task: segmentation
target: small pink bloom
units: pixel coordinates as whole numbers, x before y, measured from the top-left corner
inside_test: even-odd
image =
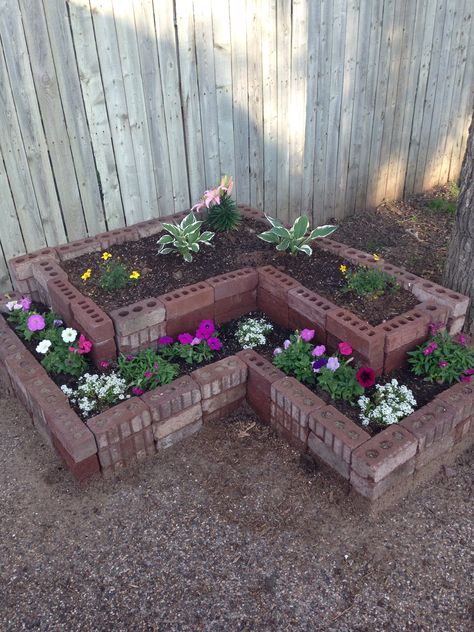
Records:
[[[28,329],[33,332],[43,330],[45,327],[45,320],[43,316],[38,314],[33,314],[28,318],[27,325]]]
[[[127,361],[132,361],[134,358],[134,356],[132,355],[127,355],[126,358]]]
[[[202,339],[198,337],[194,337],[191,343],[192,346],[198,345],[201,341],[202,343]]]
[[[158,344],[161,345],[167,345],[172,344],[174,343],[174,339],[172,337],[168,336],[165,336],[158,339]]]
[[[432,342],[424,349],[423,354],[426,355],[430,355],[438,347],[437,343],[433,342]]]
[[[303,329],[300,334],[300,338],[306,342],[310,342],[313,338],[315,334],[315,330],[305,329]]]
[[[466,372],[467,375],[474,375],[474,369],[467,369]]]
[[[351,346],[346,342],[342,342],[338,344],[339,351],[340,353],[345,356],[351,355],[353,350]]]
[[[207,208],[208,208],[212,205],[216,205],[220,204],[220,193],[219,186],[218,188],[205,191],[204,194],[204,202]]]
[[[156,361],[153,365],[154,370],[158,370],[159,368],[158,362],[157,364]]]
[[[133,387],[132,389],[132,393],[137,396],[139,396],[143,394],[144,392],[144,390],[139,387]]]
[[[27,311],[30,309],[32,302],[28,297],[22,297],[18,302],[21,306],[23,310],[23,311]]]
[[[216,330],[213,320],[202,320],[197,329],[195,334],[197,338],[204,339],[208,339]]]
[[[69,347],[68,350],[69,352],[74,353],[78,353],[78,349],[73,347]]]
[[[99,364],[100,367],[104,369],[107,369],[109,367],[109,363],[106,361],[101,361]]]
[[[199,212],[204,208],[206,207],[204,201],[201,201],[197,203],[191,208],[191,212],[195,212],[193,211]]]
[[[283,346],[285,350],[288,349],[291,344],[290,339],[289,341],[288,339],[284,341]]]
[[[321,356],[325,353],[326,349],[325,345],[319,345],[315,347],[312,352],[312,356],[316,356],[317,357]]]
[[[446,368],[444,367],[448,366],[448,362],[443,360],[439,362],[439,367],[442,368]]]
[[[182,345],[192,344],[193,339],[194,339],[192,335],[188,333],[183,333],[178,335],[178,340]]]
[[[152,377],[153,375],[154,374],[150,371],[145,371],[144,373],[144,377],[148,379]]]
[[[431,334],[434,336],[435,335],[445,326],[443,322],[431,322],[429,326]]]
[[[81,334],[79,340],[79,348],[78,352],[81,354],[85,354],[89,353],[92,348],[92,342],[86,339],[84,335]]]
[[[460,381],[463,382],[470,383],[472,378],[468,375],[463,375],[461,376],[460,377]]]
[[[218,338],[214,337],[210,337],[207,341],[207,343],[210,349],[215,350],[220,350],[222,346],[222,344]]]
[[[326,365],[328,369],[334,372],[335,371],[338,369],[340,365],[339,360],[335,357],[330,357],[328,360],[327,365]]]
[[[457,341],[460,345],[465,346],[466,344],[466,338],[464,334],[460,333],[457,338]]]
[[[274,357],[276,355],[278,355],[282,353],[282,349],[280,348],[275,348],[274,352],[273,353]]]

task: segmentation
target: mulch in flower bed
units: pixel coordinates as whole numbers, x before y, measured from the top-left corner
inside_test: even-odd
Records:
[[[105,292],[93,282],[100,274],[101,262],[99,253],[88,254],[62,263],[74,285],[106,311],[110,311],[149,297],[155,297],[180,287],[243,267],[271,264],[298,280],[307,288],[318,293],[339,305],[348,309],[373,326],[414,308],[419,301],[409,292],[401,288],[394,292],[389,292],[377,299],[371,299],[342,291],[345,284],[344,277],[339,268],[343,263],[349,270],[357,268],[338,256],[315,248],[311,257],[301,253],[296,256],[277,252],[274,247],[257,238],[257,234],[264,230],[262,224],[249,220],[244,220],[238,230],[216,234],[213,240],[213,247],[204,247],[195,257],[190,265],[174,254],[157,255],[157,237],[153,236],[115,246],[109,249],[115,260],[119,260],[130,270],[138,270],[141,276],[137,282],[115,292]],[[92,269],[91,278],[84,282],[81,277],[88,268]]]

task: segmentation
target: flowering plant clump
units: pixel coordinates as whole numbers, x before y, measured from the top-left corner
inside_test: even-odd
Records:
[[[411,390],[404,385],[400,385],[396,379],[392,379],[391,382],[384,385],[377,384],[375,388],[375,392],[371,398],[364,396],[360,397],[358,401],[361,412],[359,417],[363,426],[368,426],[370,423],[378,426],[387,426],[396,423],[401,419],[413,413],[416,406],[416,401]]]
[[[204,209],[208,209],[206,221],[207,225],[214,231],[221,232],[237,228],[241,220],[241,215],[234,200],[230,197],[233,187],[233,183],[232,178],[226,175],[221,179],[221,183],[214,189],[205,191],[201,201],[192,207],[192,211],[196,210],[198,212]]]
[[[312,353],[316,348],[311,342],[315,334],[314,330],[305,329],[300,332],[297,330],[291,335],[289,339],[285,340],[282,346],[275,349],[274,354],[273,363],[285,373],[293,376],[300,381],[314,384],[316,380],[315,375],[312,369]]]
[[[127,284],[135,282],[140,278],[140,273],[136,270],[129,271],[126,266],[117,259],[109,262],[113,256],[111,252],[104,251],[99,259],[101,259],[99,273],[97,281],[98,286],[107,291],[113,291],[124,288]],[[93,274],[93,268],[87,268],[80,278],[85,282],[89,280]]]
[[[400,287],[395,278],[386,273],[382,268],[383,262],[378,254],[373,254],[374,261],[381,263],[375,267],[369,268],[361,266],[354,270],[350,269],[348,270],[346,265],[341,265],[339,268],[345,280],[345,286],[342,291],[349,292],[353,292],[359,296],[374,298],[382,297],[388,291],[397,292]]]
[[[114,372],[110,372],[112,373],[99,375],[86,373],[79,378],[76,389],[72,389],[66,385],[61,386],[61,390],[68,397],[70,402],[78,408],[83,418],[86,419],[105,410],[115,404],[130,397],[127,393],[128,386],[126,380],[119,376]]]
[[[174,380],[178,373],[178,369],[176,365],[170,363],[162,357],[153,349],[146,349],[133,356],[120,355],[118,359],[118,367],[120,376],[125,379],[128,385],[143,392],[153,389],[161,385],[170,383]]]
[[[351,355],[353,351],[351,346],[346,342],[339,343],[337,352],[328,357],[324,355],[324,351],[320,354],[321,349],[318,349],[317,359],[313,363],[312,368],[318,377],[317,382],[319,387],[330,395],[332,399],[336,400],[353,401],[355,397],[363,394],[366,387],[362,380],[360,372],[355,369],[351,364],[354,361]]]
[[[193,335],[187,332],[179,334],[176,341],[172,338],[168,336],[163,337],[158,340],[159,349],[158,350],[160,355],[168,360],[175,359],[181,359],[190,364],[195,364],[211,360],[214,352],[220,350],[222,345],[214,324],[212,320],[203,320],[201,322]]]
[[[238,326],[235,336],[241,346],[245,349],[252,349],[266,344],[266,334],[270,333],[273,329],[272,325],[262,318],[245,318]]]
[[[470,382],[474,373],[474,350],[466,345],[465,337],[462,333],[456,337],[452,337],[445,331],[441,330],[442,325],[436,323],[431,325],[431,336],[429,340],[413,351],[408,353],[411,369],[415,375],[423,377],[427,382],[450,383],[457,381]]]

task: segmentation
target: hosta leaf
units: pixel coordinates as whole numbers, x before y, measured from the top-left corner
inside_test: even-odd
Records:
[[[190,252],[188,251],[186,252],[184,252],[183,255],[184,260],[189,263],[192,262],[193,258]]]
[[[179,237],[181,232],[179,227],[173,224],[165,223],[163,223],[163,228],[176,238],[178,238]]]
[[[214,237],[215,233],[210,231],[204,231],[201,236],[201,239],[199,240],[207,242],[211,240]]]
[[[167,247],[163,248],[158,251],[158,254],[168,254],[174,251],[172,250],[174,249]]]
[[[334,232],[338,227],[333,225],[324,225],[319,227],[318,227],[312,231],[308,239],[313,240],[317,238],[322,238],[326,237]]]
[[[291,239],[291,234],[289,230],[282,225],[278,226],[275,226],[272,230],[272,232],[279,236],[280,238],[287,239]]]
[[[193,225],[196,221],[196,219],[193,213],[191,212],[182,220],[181,225],[184,228],[186,228]]]
[[[312,248],[308,245],[304,244],[299,247],[299,250],[303,252],[309,256],[312,254]]]
[[[295,237],[298,239],[303,237],[308,229],[309,223],[309,219],[305,216],[299,216],[295,221],[292,228],[292,231]]]
[[[275,244],[279,243],[280,239],[272,230],[270,231],[266,231],[258,235],[258,238],[269,243],[273,243]]]
[[[282,224],[277,218],[273,218],[270,216],[266,214],[265,215],[266,218],[273,227],[282,226]]]
[[[190,249],[191,251],[196,253],[199,252],[200,247],[198,243],[192,243],[194,244],[190,244]]]
[[[283,239],[276,247],[277,250],[280,251],[284,251],[289,247],[290,243],[289,239]]]
[[[158,241],[157,243],[160,244],[168,244],[173,242],[174,240],[174,238],[170,235],[163,235]]]

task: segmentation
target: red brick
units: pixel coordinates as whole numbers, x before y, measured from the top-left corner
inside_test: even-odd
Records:
[[[132,397],[109,409],[104,412],[89,419],[87,423],[88,427],[95,436],[99,450],[110,447],[113,444],[121,443],[125,439],[135,433],[141,432],[146,427],[151,425],[151,415],[148,406],[140,399],[136,397]]]
[[[360,477],[372,479],[376,483],[386,477],[396,468],[412,459],[416,455],[418,441],[407,429],[400,425],[395,424],[388,427],[352,452],[352,468]]]
[[[162,231],[162,220],[157,218],[153,219],[147,220],[146,221],[135,224],[134,227],[138,232],[139,238],[145,238],[151,236],[156,235]]]
[[[431,402],[410,415],[400,422],[400,425],[410,431],[418,439],[418,452],[422,451],[445,436],[450,434],[455,424],[456,409],[441,400],[435,400]]]
[[[0,328],[0,362],[5,362],[6,357],[12,356],[26,352],[26,348],[16,335],[9,327],[4,320],[0,316],[0,324],[4,323]]]
[[[257,293],[257,303],[258,309],[262,311],[267,315],[269,319],[285,328],[289,328],[289,309],[287,300],[278,299],[272,294],[259,286]]]
[[[201,389],[202,400],[205,400],[232,388],[245,383],[247,379],[247,365],[236,356],[230,356],[221,360],[205,366],[192,372],[191,376]]]
[[[71,303],[70,307],[74,321],[77,322],[83,333],[95,343],[106,341],[113,337],[115,333],[112,321],[103,310],[102,310],[91,300],[87,298],[82,298]]]
[[[8,263],[14,282],[27,280],[33,276],[32,269],[32,263],[44,260],[58,260],[58,256],[54,248],[45,248],[34,252],[10,259]]]
[[[200,418],[194,422],[188,423],[182,427],[175,431],[170,433],[163,437],[156,440],[156,447],[158,450],[167,448],[191,436],[197,432],[202,428],[202,419]]]
[[[460,382],[441,393],[435,399],[443,402],[451,406],[456,410],[454,422],[456,425],[469,417],[474,416],[474,383],[468,383]]]
[[[271,395],[271,384],[285,377],[284,373],[263,357],[254,350],[246,349],[237,353],[237,356],[248,366],[247,393],[253,396],[260,392],[269,399]]]
[[[49,376],[45,375],[40,375],[24,382],[28,403],[28,408],[32,413],[34,418],[38,417],[45,428],[49,428],[49,420],[55,416],[58,410],[65,407],[69,408],[68,398],[65,395]]]
[[[75,463],[79,463],[97,453],[97,445],[93,433],[68,404],[58,406],[54,414],[48,416],[48,423],[55,447],[60,444]]]
[[[201,392],[197,383],[189,376],[184,376],[175,380],[170,384],[161,386],[146,393],[141,397],[142,401],[148,406],[151,412],[153,422],[158,422],[168,418],[185,409],[197,404],[201,401]]]
[[[51,307],[54,312],[58,314],[70,325],[74,319],[71,306],[74,302],[85,299],[85,298],[69,281],[60,279],[53,279],[48,282],[48,291],[51,301]]]
[[[194,311],[185,313],[183,316],[165,320],[166,335],[176,338],[181,333],[194,333],[202,320],[214,320],[214,303],[201,309]]]
[[[111,248],[112,246],[125,243],[131,241],[137,241],[139,238],[138,230],[134,226],[130,227],[116,229],[96,235],[96,239],[99,241],[101,250],[106,250]]]
[[[314,245],[315,245],[323,250],[328,251],[341,256],[347,246],[339,242],[329,238],[320,238],[314,241]]]
[[[257,309],[257,290],[253,290],[248,292],[240,294],[217,301],[214,304],[214,320],[217,325],[236,319]]]
[[[352,452],[358,447],[370,439],[370,435],[364,430],[332,406],[326,406],[313,412],[309,418],[309,426],[315,436],[324,442],[335,454],[335,455],[350,465]]]
[[[427,447],[423,450],[417,453],[415,460],[415,471],[420,471],[429,463],[435,459],[442,459],[447,456],[453,447],[455,442],[453,433],[443,436]]]
[[[384,374],[387,374],[395,370],[407,365],[408,359],[407,353],[415,348],[426,340],[426,335],[412,341],[401,347],[389,352],[385,352],[383,370]]]
[[[375,330],[380,331],[385,337],[384,349],[386,353],[399,348],[413,341],[426,339],[429,334],[429,324],[431,320],[425,311],[416,308],[401,315],[391,319],[375,327]]]
[[[290,320],[294,319],[293,312],[304,317],[308,326],[315,330],[318,342],[325,343],[326,337],[326,324],[328,312],[333,309],[337,309],[336,305],[315,293],[303,287],[292,289],[288,294],[288,301],[290,313]]]
[[[422,279],[406,270],[388,263],[383,263],[382,268],[385,272],[396,279],[400,286],[411,292],[415,284],[419,283]]]
[[[206,308],[212,307],[214,302],[214,288],[210,286],[207,282],[199,282],[176,290],[160,296],[159,298],[164,304],[166,308],[166,319],[169,320],[181,318],[187,314]]]
[[[246,385],[243,383],[223,391],[220,393],[211,397],[202,400],[203,421],[205,422],[224,417],[229,414],[230,411],[234,412],[239,407],[246,395]]]
[[[98,252],[102,250],[100,242],[95,236],[83,239],[74,241],[56,247],[57,254],[58,254],[61,261],[64,261],[76,258],[89,253]]]
[[[43,260],[43,261],[34,262],[32,265],[33,276],[36,281],[38,288],[42,288],[43,292],[48,296],[48,282],[51,280],[59,279],[64,281],[68,279],[66,272],[53,260],[47,261]],[[50,302],[48,299],[48,305]]]
[[[164,322],[166,317],[166,312],[164,304],[158,298],[149,298],[115,310],[113,310],[109,313],[110,317],[114,323],[115,329],[118,336],[127,336],[131,334]]]
[[[243,268],[238,270],[207,279],[207,283],[214,288],[214,300],[217,301],[255,290],[257,286],[259,278],[257,271],[252,268]]]
[[[454,291],[443,287],[431,281],[422,280],[413,286],[412,291],[415,296],[422,301],[434,301],[448,307],[450,311],[450,318],[456,318],[465,315],[469,302],[469,298]]]
[[[117,356],[117,349],[115,339],[111,337],[111,339],[96,343],[93,343],[92,349],[90,353],[91,358],[97,367],[101,361],[112,361],[116,360]]]
[[[337,309],[328,311],[326,327],[328,334],[328,343],[329,345],[329,333],[339,342],[344,341],[350,344],[354,351],[354,355],[370,365],[375,370],[383,367],[384,345],[385,338],[384,333],[358,318],[346,309]]]
[[[464,326],[465,322],[465,315],[455,318],[451,318],[448,320],[447,327],[449,334],[453,336],[459,334],[462,330]]]
[[[396,467],[382,479],[376,482],[371,478],[362,477],[357,472],[352,469],[350,475],[350,481],[351,485],[356,492],[373,501],[379,498],[384,494],[397,485],[402,486],[406,486],[406,484],[413,476],[415,469],[415,459],[413,458]]]
[[[441,323],[445,325],[447,324],[449,315],[449,309],[447,306],[438,304],[433,301],[425,301],[417,305],[416,309],[422,311],[427,314],[430,319],[430,323]]]
[[[300,283],[288,275],[282,272],[271,265],[265,265],[257,268],[259,279],[258,284],[259,282],[258,290],[263,290],[271,295],[278,300],[288,302],[288,292],[293,289],[301,286],[301,283]]]
[[[57,451],[64,461],[67,467],[77,481],[82,482],[100,473],[100,464],[96,453],[82,460],[78,461],[71,456],[60,442],[53,435],[53,444]]]
[[[271,423],[279,423],[291,431],[293,435],[304,441],[307,439],[310,413],[325,406],[324,401],[318,397],[294,378],[290,377],[285,377],[280,380],[272,383],[271,388],[272,413]]]
[[[456,425],[454,429],[452,434],[455,445],[456,444],[464,440],[468,435],[474,431],[474,417],[468,417]]]
[[[30,410],[30,406],[26,385],[29,380],[39,377],[44,378],[48,377],[45,370],[37,360],[23,346],[23,350],[13,355],[7,356],[4,360],[7,369],[14,389],[17,395],[24,405]]]
[[[247,393],[246,398],[249,405],[254,411],[262,422],[269,424],[271,423],[271,400],[269,396],[264,395],[261,391],[257,390],[253,390],[249,391],[247,385]]]
[[[309,431],[307,442],[309,452],[318,460],[322,461],[326,465],[337,472],[342,477],[348,481],[350,477],[350,464],[345,461],[338,455],[334,451],[331,447],[326,444],[311,431]]]

